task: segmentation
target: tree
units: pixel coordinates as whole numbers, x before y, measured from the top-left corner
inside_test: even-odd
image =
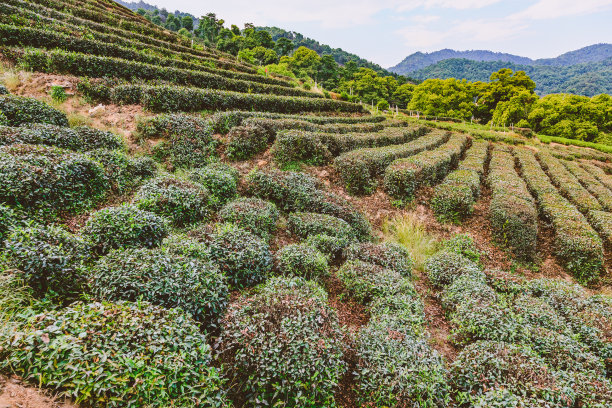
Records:
[[[278,60],[278,56],[274,50],[266,48],[262,46],[259,46],[252,49],[252,51],[255,63],[262,65],[275,64]]]
[[[493,113],[498,104],[503,101],[508,101],[517,94],[523,91],[533,94],[536,85],[523,70],[514,72],[511,69],[503,68],[498,71],[491,74],[490,78],[490,82],[486,84],[480,83],[479,88],[480,93],[477,102],[478,107],[475,112],[475,116],[480,119],[487,122],[492,119]]]
[[[289,60],[289,65],[294,72],[302,71],[313,78],[317,72],[319,66],[321,62],[321,59],[318,54],[314,51],[302,46],[297,49]]]
[[[275,45],[275,44],[269,32],[265,31],[266,30],[255,31],[255,36],[257,37],[259,45],[269,49],[273,49]]]
[[[294,47],[292,41],[285,37],[280,37],[276,42],[275,51],[276,49],[277,54],[281,56],[285,56],[288,55],[293,48]]]
[[[338,84],[338,66],[337,64],[331,55],[325,55],[321,57],[321,59],[317,76],[319,81],[324,84],[325,88],[330,89],[335,88]]]
[[[138,12],[136,13],[142,16],[145,16],[147,14],[146,10],[142,8],[138,8],[136,12]]]
[[[419,111],[427,115],[452,117],[462,119],[470,119],[474,111],[475,107],[473,100],[475,93],[473,84],[464,80],[458,80],[452,78],[444,80],[438,79],[428,79],[415,87],[409,104],[408,109]]]
[[[239,27],[235,25],[231,25],[231,31],[234,35],[238,36],[240,35],[240,31]]]
[[[200,23],[198,28],[196,31],[196,35],[204,40],[207,44],[211,45],[216,44],[218,36],[224,24],[224,20],[217,18],[215,13],[209,13],[200,18]]]
[[[181,22],[182,27],[191,32],[193,29],[193,19],[191,16],[187,16],[187,15],[182,17]]]
[[[414,84],[405,83],[405,84],[398,86],[392,96],[392,102],[401,107],[406,108],[412,98],[413,93],[415,88]]]

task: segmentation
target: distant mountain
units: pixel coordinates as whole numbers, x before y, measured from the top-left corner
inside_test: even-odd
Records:
[[[462,59],[487,62],[500,61],[523,65],[536,66],[542,65],[551,66],[567,66],[582,63],[603,61],[608,58],[612,57],[612,44],[596,44],[563,54],[555,58],[541,59],[533,60],[529,58],[505,53],[500,53],[484,50],[457,51],[450,49],[445,49],[430,53],[417,52],[407,57],[402,62],[388,69],[391,71],[403,75],[409,75],[414,72],[448,59]]]
[[[264,30],[270,33],[274,41],[281,37],[286,37],[292,41],[296,50],[299,46],[304,46],[315,51],[320,55],[331,55],[337,63],[343,65],[351,60],[355,61],[358,67],[370,68],[382,75],[387,76],[396,76],[399,74],[383,68],[379,65],[362,58],[355,54],[350,53],[339,48],[332,48],[328,45],[322,44],[315,40],[304,36],[297,32],[289,31],[276,27],[256,27],[256,30]]]
[[[412,77],[422,80],[430,78],[458,78],[470,81],[488,81],[491,73],[503,68],[509,68],[513,70],[524,70],[537,84],[536,92],[541,95],[553,93],[570,93],[589,96],[605,93],[612,94],[612,57],[602,61],[577,64],[568,66],[538,65],[526,65],[500,61],[492,61],[484,62],[465,59],[448,59],[411,73]]]
[[[129,9],[135,11],[141,8],[148,11],[160,10],[165,10],[165,8],[161,9],[154,5],[152,5],[141,0],[137,2],[129,2],[121,0],[113,0]],[[199,24],[199,18],[196,17],[189,13],[183,12],[177,10],[172,13],[177,17],[181,18],[184,16],[189,16],[193,18],[194,24],[194,28],[197,28]]]

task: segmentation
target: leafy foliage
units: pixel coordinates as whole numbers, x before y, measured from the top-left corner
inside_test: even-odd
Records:
[[[36,99],[7,94],[8,95],[0,95],[0,110],[6,118],[8,126],[19,126],[30,123],[43,123],[66,127],[68,126],[68,121],[66,115],[58,110]]]
[[[276,268],[282,275],[301,277],[308,280],[315,280],[329,275],[329,267],[326,257],[318,250],[306,244],[291,244],[280,249],[275,255],[275,260]]]
[[[267,240],[274,234],[279,215],[279,212],[274,204],[257,198],[240,198],[227,204],[219,211],[219,217],[221,221],[234,224]]]

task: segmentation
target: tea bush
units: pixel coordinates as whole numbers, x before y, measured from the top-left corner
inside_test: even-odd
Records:
[[[113,251],[98,260],[91,270],[90,274],[92,293],[99,298],[112,301],[122,300],[133,301],[140,299],[168,308],[179,307],[189,313],[196,320],[202,323],[206,329],[216,328],[217,324],[227,305],[228,299],[228,288],[225,278],[213,264],[186,257],[171,255],[157,249],[128,249]]]
[[[198,259],[196,260],[207,262],[211,260],[210,251],[207,245],[203,242],[184,234],[172,234],[163,240],[160,249],[171,256],[177,256]]]
[[[295,212],[297,213],[291,213],[288,217],[288,228],[290,232],[302,238],[306,238],[310,235],[323,234],[344,238],[351,240],[355,239],[355,232],[347,222],[339,218],[324,214]]]
[[[82,270],[82,264],[91,258],[90,248],[83,239],[55,226],[25,226],[20,228],[13,229],[5,239],[5,253],[8,267],[16,269],[22,272],[24,281],[32,287],[36,296],[43,296],[49,291],[56,293],[62,298],[71,299],[83,290],[86,279]]]
[[[351,242],[350,240],[344,237],[336,237],[324,234],[311,234],[306,238],[305,244],[322,252],[329,260],[339,257],[342,253],[342,252]]]
[[[319,250],[304,244],[291,244],[280,249],[275,255],[275,262],[277,271],[283,275],[301,277],[310,280],[316,280],[329,275],[329,266],[326,258]]]
[[[166,217],[176,226],[183,226],[195,223],[206,219],[210,213],[210,196],[207,190],[201,185],[172,176],[160,176],[145,183],[139,190],[134,199],[134,203],[141,209],[153,212],[161,216]]]
[[[273,278],[253,293],[240,299],[231,306],[224,320],[222,338],[222,354],[228,362],[227,375],[236,385],[236,393],[243,396],[251,406],[278,405],[308,407],[335,406],[334,394],[346,367],[343,358],[342,334],[336,313],[327,305],[325,292],[319,287],[300,278]]]
[[[10,369],[22,377],[44,387],[59,391],[81,403],[111,407],[138,407],[144,404],[155,407],[203,405],[213,407],[229,407],[218,370],[212,367],[212,352],[198,326],[180,309],[166,309],[143,302],[134,303],[124,302],[114,304],[105,302],[92,304],[76,303],[66,308],[48,311],[33,318],[23,332],[17,334],[9,343],[0,349],[0,369]]]
[[[123,205],[116,207],[111,207],[100,210],[92,214],[80,232],[83,237],[95,248],[101,253],[105,253],[112,249],[135,247],[143,247],[150,248],[159,246],[164,238],[169,234],[169,226],[167,220],[154,214],[131,205]]]
[[[66,127],[68,126],[68,121],[66,115],[62,112],[52,107],[41,101],[31,98],[9,94],[7,95],[0,95],[0,110],[6,118],[8,126],[19,126],[31,123],[43,123]]]
[[[144,181],[155,176],[157,169],[155,162],[150,157],[144,156],[136,158],[132,158],[123,152],[117,150],[97,149],[86,153],[91,157],[103,165],[106,177],[112,191],[119,194],[123,194],[132,191]]]
[[[236,196],[239,177],[238,171],[229,165],[217,162],[219,163],[212,163],[204,167],[194,169],[188,173],[189,179],[205,187],[209,192],[211,196],[211,205],[215,208],[219,208]]]
[[[271,151],[275,161],[281,167],[294,162],[302,162],[313,165],[323,165],[327,163],[331,160],[332,156],[326,146],[322,143],[318,137],[313,137],[311,133],[293,130],[280,132],[276,138],[276,141]]]
[[[228,142],[225,150],[227,157],[231,160],[247,160],[260,153],[266,150],[270,141],[268,136],[263,128],[253,125],[246,125],[232,128],[227,135]]]
[[[274,234],[279,216],[279,212],[274,204],[270,202],[255,198],[240,198],[226,204],[219,212],[219,217],[222,222],[232,223],[267,240]]]
[[[104,170],[101,165],[84,155],[50,147],[18,144],[0,147],[0,200],[9,204],[21,206],[31,211],[42,210],[53,213],[59,211],[73,212],[89,208],[100,200],[105,194],[109,186],[104,174]]]
[[[457,278],[462,275],[476,273],[480,272],[478,266],[473,262],[459,253],[449,250],[440,251],[428,258],[425,264],[425,271],[434,285],[439,287],[449,285]]]
[[[268,277],[272,267],[272,255],[266,242],[252,233],[248,231],[231,224],[219,225],[213,234],[209,243],[211,257],[228,279],[231,285],[236,288],[251,286],[263,281]]]
[[[476,245],[473,238],[468,234],[460,233],[454,235],[450,238],[442,243],[442,248],[451,251],[458,253],[472,261],[478,264],[480,260],[481,254]]]
[[[378,265],[384,268],[393,270],[405,277],[411,277],[414,263],[407,249],[401,245],[391,242],[386,242],[382,244],[365,243],[353,244],[346,249],[345,253],[347,260],[353,260],[355,259]]]

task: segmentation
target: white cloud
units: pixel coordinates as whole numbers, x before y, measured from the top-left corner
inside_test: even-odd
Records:
[[[612,2],[609,0],[539,0],[537,3],[529,7],[524,10],[509,16],[509,19],[531,19],[535,20],[546,19],[553,19],[566,16],[573,16],[596,13],[606,10],[612,10]]]

